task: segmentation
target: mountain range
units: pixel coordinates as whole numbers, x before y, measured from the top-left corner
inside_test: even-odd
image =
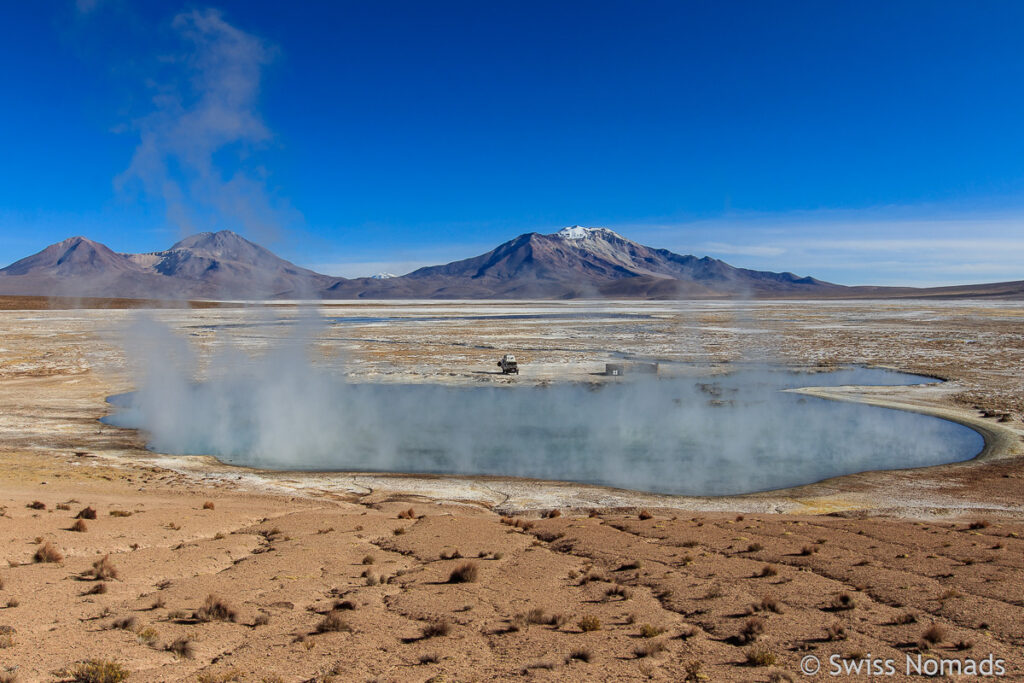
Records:
[[[0,294],[15,295],[181,299],[514,299],[628,298],[651,299],[700,298],[836,298],[936,296],[1024,296],[1024,282],[925,289],[882,287],[848,287],[792,274],[737,268],[714,258],[679,254],[642,245],[607,229],[575,226],[550,234],[526,233],[484,254],[444,265],[424,267],[402,276],[386,275],[349,279],[325,275],[294,265],[231,231],[191,235],[163,251],[140,254],[117,253],[106,246],[83,237],[72,237],[0,269]]]

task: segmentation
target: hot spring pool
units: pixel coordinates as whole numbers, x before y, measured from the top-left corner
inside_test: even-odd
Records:
[[[283,470],[385,472],[512,476],[596,484],[657,493],[692,495],[730,495],[788,487],[861,471],[920,467],[971,459],[983,449],[983,438],[971,428],[933,417],[852,403],[830,401],[784,392],[786,388],[808,386],[919,384],[935,380],[870,368],[807,374],[757,368],[709,378],[650,378],[599,386],[568,384],[540,387],[356,384],[318,373],[237,373],[199,383],[166,379],[109,399],[116,409],[104,422],[145,431],[154,451],[177,454],[209,454],[233,465]]]

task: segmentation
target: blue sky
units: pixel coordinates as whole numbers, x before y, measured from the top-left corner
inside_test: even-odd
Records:
[[[0,34],[0,262],[5,264],[73,234],[84,234],[122,252],[156,250],[195,230],[231,228],[301,264],[349,277],[473,256],[525,231],[551,232],[570,224],[605,226],[648,245],[721,258],[735,265],[796,272],[847,284],[936,284],[1024,279],[1024,50],[1024,2],[855,2],[306,2],[135,3],[121,0],[9,3]]]

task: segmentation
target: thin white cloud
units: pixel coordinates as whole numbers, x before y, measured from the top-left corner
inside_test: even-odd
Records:
[[[382,273],[388,273],[398,275],[403,275],[425,266],[438,265],[438,263],[423,261],[362,261],[358,262],[327,263],[311,264],[304,266],[321,273],[339,277],[352,278],[367,277]]]
[[[714,253],[732,255],[757,256],[779,256],[787,250],[781,247],[752,244],[748,245],[741,245],[716,242],[712,242],[699,245],[699,248],[710,253]]]

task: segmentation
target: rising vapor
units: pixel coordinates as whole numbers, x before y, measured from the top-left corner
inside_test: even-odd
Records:
[[[276,49],[265,41],[228,23],[217,9],[183,12],[175,17],[171,25],[182,46],[181,52],[168,60],[176,77],[154,85],[151,111],[133,124],[140,138],[129,167],[114,180],[118,190],[135,190],[163,201],[168,220],[186,234],[210,228],[233,228],[263,239],[274,239],[282,228],[295,223],[300,215],[285,201],[275,197],[267,184],[265,169],[254,160],[253,153],[274,138],[258,111],[261,77],[266,66],[272,62]]]
[[[865,369],[807,375],[762,368],[711,378],[680,377],[629,382],[601,387],[573,382],[534,387],[369,384],[353,383],[315,361],[314,350],[304,341],[316,337],[316,320],[300,320],[299,333],[263,355],[250,355],[231,348],[207,358],[197,358],[184,339],[152,321],[135,330],[129,345],[139,391],[113,400],[120,410],[108,420],[114,425],[143,429],[155,451],[182,454],[212,454],[231,464],[277,469],[498,475],[572,481],[671,494],[722,495],[782,488],[864,470],[918,467],[971,458],[982,446],[981,436],[966,427],[931,417],[863,405],[825,401],[780,391],[787,386],[842,384],[895,384],[920,382],[923,378]]]

